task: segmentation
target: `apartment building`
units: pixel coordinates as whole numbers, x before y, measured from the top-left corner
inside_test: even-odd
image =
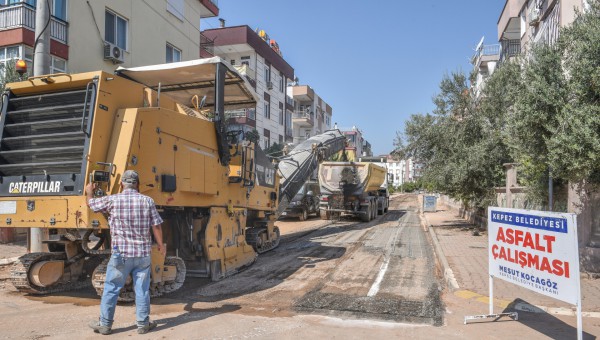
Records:
[[[231,63],[242,74],[249,80],[256,92],[262,100],[257,105],[256,110],[242,110],[227,112],[228,120],[228,129],[248,132],[256,129],[260,136],[260,145],[265,149],[276,143],[281,144],[291,140],[293,103],[288,100],[287,91],[287,85],[294,77],[294,70],[283,57],[276,41],[270,38],[264,30],[252,30],[248,25],[225,27],[223,19],[220,28],[206,30],[202,32],[203,43],[201,53],[203,57],[219,56]]]
[[[476,97],[479,97],[487,79],[494,71],[499,64],[525,52],[532,43],[543,43],[552,44],[557,41],[560,27],[567,25],[575,19],[575,9],[581,10],[587,7],[587,0],[507,0],[497,23],[499,44],[486,45],[482,39],[475,49],[475,53],[471,59],[471,63],[474,67],[475,75],[471,85]]]
[[[129,67],[197,59],[200,55],[200,19],[217,16],[219,12],[216,0],[196,0],[192,1],[178,0],[141,0],[137,1],[105,0],[83,1],[71,0],[48,0],[51,10],[51,16],[48,28],[51,36],[50,47],[52,73],[62,72],[75,73],[100,69],[111,73],[119,66]],[[28,70],[32,72],[33,53],[35,30],[36,0],[17,1],[13,0],[0,0],[0,65],[15,59],[24,59],[28,64]]]
[[[552,44],[557,41],[559,33],[559,28],[570,24],[575,18],[575,11],[585,9],[589,3],[585,0],[507,0],[497,23],[498,31],[498,40],[501,45],[500,63],[527,50],[532,43],[543,43]]]
[[[370,151],[370,143],[368,143],[364,137],[363,133],[360,129],[355,126],[351,128],[338,128],[335,123],[333,129],[339,129],[342,134],[346,137],[346,144],[345,151],[346,155],[350,161],[357,161],[361,158],[365,158],[372,157],[372,153]],[[365,148],[368,144],[369,149]]]
[[[471,79],[471,87],[476,97],[479,97],[485,85],[487,78],[493,74],[500,59],[501,44],[494,44],[488,45],[484,44],[484,38],[482,38],[476,47],[475,52],[471,59],[471,63],[475,72],[474,75],[474,79]]]
[[[332,107],[328,104],[308,85],[295,85],[291,84],[288,88],[288,95],[291,100],[290,103],[292,107],[292,135],[294,144],[298,144],[314,135],[320,134],[331,128],[332,116]]]

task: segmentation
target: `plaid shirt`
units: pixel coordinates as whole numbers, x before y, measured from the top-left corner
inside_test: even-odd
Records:
[[[88,203],[91,209],[96,212],[109,213],[109,224],[111,232],[112,243],[111,245],[114,252],[118,252],[124,257],[145,257],[150,255],[151,249],[151,239],[150,230],[151,226],[161,224],[163,221],[156,209],[153,199],[140,193],[133,189],[125,189],[122,193],[103,197],[90,199]]]

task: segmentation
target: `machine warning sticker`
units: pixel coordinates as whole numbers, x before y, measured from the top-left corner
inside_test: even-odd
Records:
[[[16,201],[3,201],[5,202],[0,202],[0,214],[15,214],[17,209],[16,208],[17,206]]]

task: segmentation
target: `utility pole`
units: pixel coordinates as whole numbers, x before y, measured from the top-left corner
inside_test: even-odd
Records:
[[[50,64],[51,60],[50,51],[50,15],[49,0],[38,0],[36,6],[35,34],[33,64],[33,75],[38,76],[48,74],[50,73]],[[43,228],[31,228],[30,232],[29,247],[30,252],[44,252],[44,247],[42,241],[47,238],[47,234],[48,230]]]

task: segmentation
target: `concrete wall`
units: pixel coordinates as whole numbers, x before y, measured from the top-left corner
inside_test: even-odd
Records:
[[[119,66],[130,67],[166,63],[166,45],[169,43],[181,50],[181,60],[191,60],[199,58],[200,24],[201,3],[196,1],[186,1],[184,12],[185,19],[181,20],[167,11],[167,1],[153,1],[149,2],[135,1],[101,0],[92,1],[69,1],[68,15],[69,27],[69,39],[68,44],[76,49],[71,48],[68,67],[70,73],[101,69],[110,73]],[[106,8],[128,20],[127,50],[125,52],[125,63],[117,65],[103,59],[103,53],[105,26],[105,14]]]
[[[569,185],[568,202],[569,212],[577,214],[578,241],[580,252],[580,257],[581,271],[589,272],[600,273],[600,193],[590,186],[583,183],[578,183]]]

